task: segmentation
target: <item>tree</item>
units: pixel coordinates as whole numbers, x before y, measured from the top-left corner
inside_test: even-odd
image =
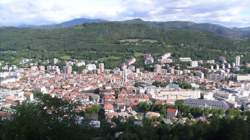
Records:
[[[88,113],[98,113],[100,111],[101,107],[102,106],[95,104],[97,105],[92,105],[92,106],[87,108],[86,111]]]
[[[151,107],[151,103],[147,102],[140,102],[138,106],[138,110],[142,112],[145,112],[150,111]]]

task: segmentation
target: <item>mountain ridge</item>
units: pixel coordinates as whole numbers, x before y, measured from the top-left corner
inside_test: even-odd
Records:
[[[211,32],[221,36],[230,38],[235,39],[249,39],[250,37],[250,27],[239,28],[237,27],[230,28],[222,25],[210,23],[198,23],[187,21],[146,21],[142,19],[139,18],[121,21],[111,21],[100,19],[79,18],[77,18],[71,20],[56,24],[45,25],[37,26],[28,25],[22,26],[17,27],[20,28],[44,28],[48,29],[53,28],[71,28],[75,26],[78,26],[86,24],[91,24],[110,23],[115,22],[115,23],[136,24],[144,24],[153,27],[164,28],[165,30],[174,29],[185,29],[198,31],[205,32]]]

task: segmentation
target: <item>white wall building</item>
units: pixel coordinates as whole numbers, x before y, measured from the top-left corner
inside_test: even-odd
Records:
[[[236,79],[237,79],[238,82],[250,81],[250,75],[237,75]]]
[[[199,66],[198,63],[198,61],[191,61],[190,64],[191,67],[194,68]]]
[[[87,63],[86,68],[88,71],[92,71],[97,69],[95,64],[88,64]]]
[[[240,56],[236,56],[235,61],[236,68],[237,67],[241,66],[240,65],[240,61],[241,57]]]
[[[191,62],[193,60],[189,57],[181,57],[178,59],[182,62]]]
[[[178,89],[174,90],[163,88],[158,88],[154,89],[149,89],[146,91],[150,98],[157,100],[163,101],[170,104],[174,104],[176,100],[193,99],[197,99],[201,97],[201,92],[198,90],[188,90]]]

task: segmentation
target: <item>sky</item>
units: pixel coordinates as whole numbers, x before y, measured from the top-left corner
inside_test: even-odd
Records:
[[[149,21],[191,21],[201,23],[211,23],[223,25],[229,27],[250,27],[250,0],[0,0],[0,26],[38,25],[41,25],[59,23],[77,18],[83,18],[102,19],[116,21],[138,18]]]

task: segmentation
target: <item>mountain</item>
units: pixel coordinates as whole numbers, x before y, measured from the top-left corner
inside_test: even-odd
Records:
[[[206,32],[211,32],[221,36],[236,39],[243,39],[250,38],[250,27],[246,28],[230,28],[223,26],[215,24],[207,23],[197,23],[186,21],[176,21],[160,22],[148,21],[144,21],[141,19],[132,19],[134,20],[121,21],[127,23],[136,24],[134,23],[146,24],[153,27],[164,28],[165,30],[172,29],[185,29],[197,31]]]
[[[57,28],[67,28],[76,26],[84,24],[88,24],[99,23],[108,22],[108,21],[100,19],[96,19],[80,18],[76,18],[78,19],[74,19],[60,23],[56,24],[40,25],[30,25],[24,24],[16,26],[18,28],[35,28],[42,29]]]
[[[84,24],[99,23],[107,22],[106,20],[98,19],[93,19],[81,18],[77,18],[79,19],[75,19],[68,21],[58,24],[54,25],[55,26],[60,27],[64,27],[68,28],[66,27],[71,27]]]
[[[54,24],[38,26],[28,25],[22,25],[17,27],[22,28],[68,28],[81,25],[84,24],[91,24],[96,23],[94,24],[101,23],[111,23],[115,22],[116,23],[137,24],[143,24],[149,26],[153,28],[160,28],[165,30],[178,29],[184,29],[197,31],[204,32],[210,32],[220,36],[226,37],[234,39],[249,39],[250,37],[250,27],[242,28],[230,28],[223,26],[215,24],[207,23],[198,23],[186,21],[175,21],[161,22],[149,21],[145,21],[139,18],[129,20],[121,21],[110,21],[99,19],[78,18],[72,20],[63,22],[58,24]]]
[[[56,57],[64,59],[65,58],[76,58],[88,60],[99,60],[105,62],[105,66],[110,67],[116,66],[122,61],[131,56],[135,56],[138,61],[143,63],[143,53],[151,53],[155,56],[158,56],[166,52],[172,52],[174,57],[190,57],[195,60],[202,59],[215,59],[219,56],[224,56],[229,59],[233,60],[237,54],[244,55],[242,61],[250,61],[250,40],[246,29],[239,29],[229,28],[213,24],[174,21],[168,22],[161,22],[145,21],[138,19],[134,20],[124,21],[107,21],[95,23],[86,23],[78,22],[78,25],[71,27],[57,24],[56,28],[33,28],[0,28],[0,60],[15,62],[18,62],[20,58],[48,59]]]

